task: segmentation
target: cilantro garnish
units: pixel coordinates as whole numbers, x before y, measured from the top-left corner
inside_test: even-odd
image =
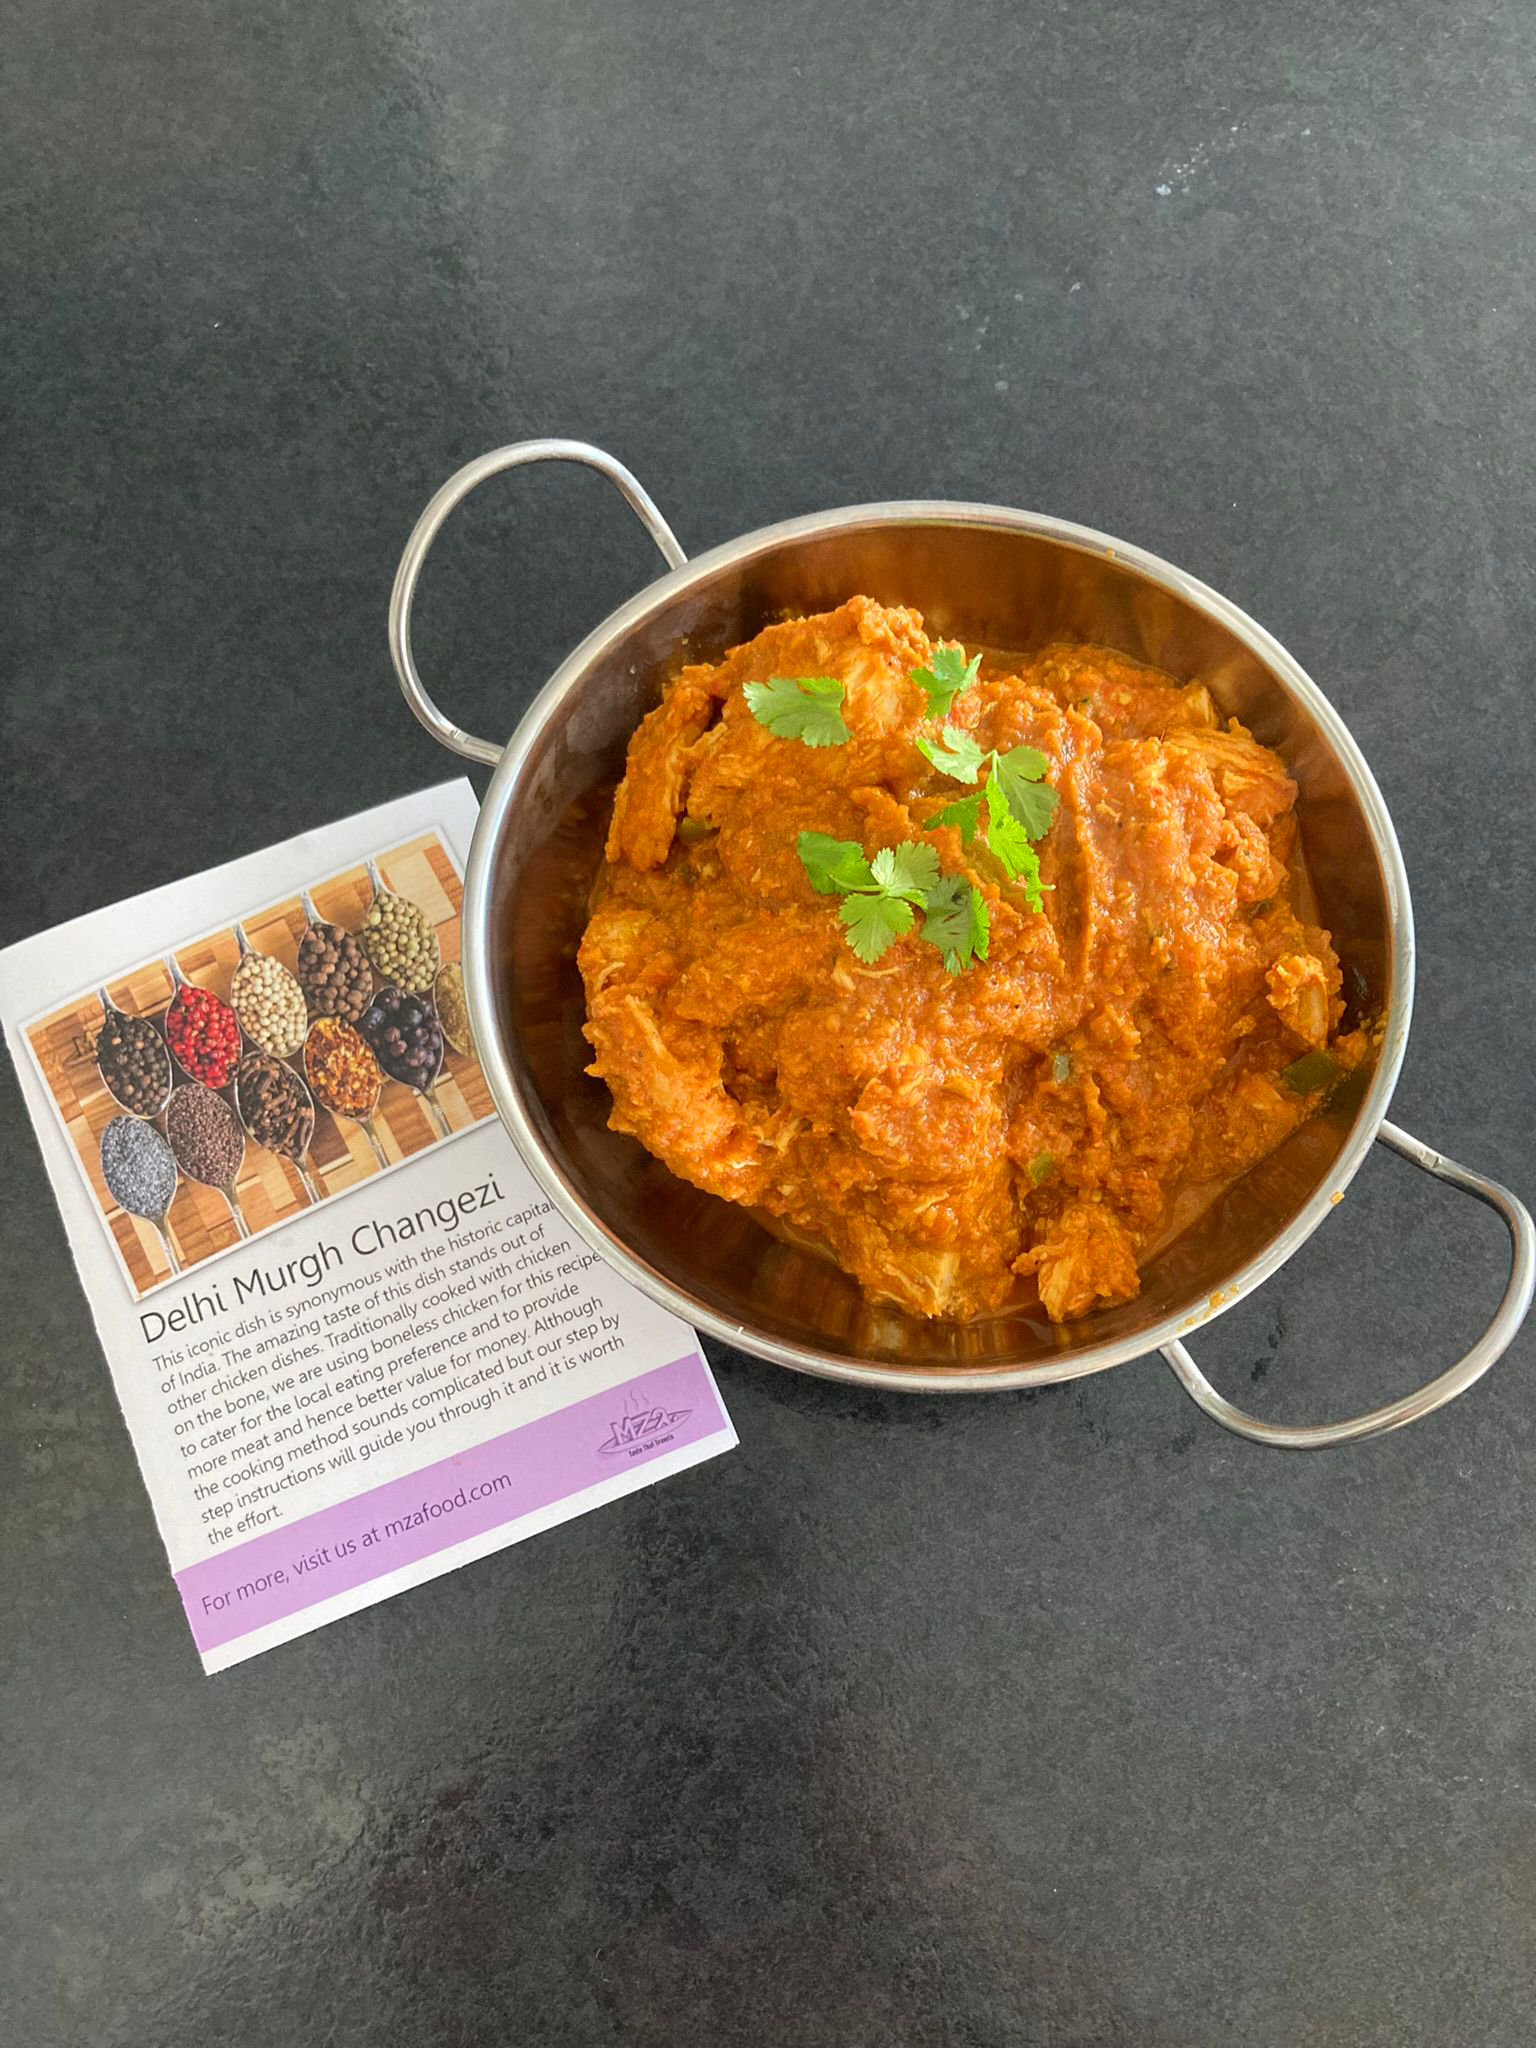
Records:
[[[937,882],[927,893],[921,937],[941,950],[946,971],[957,975],[975,958],[985,961],[988,956],[990,921],[987,905],[979,890],[962,876],[951,876]]]
[[[873,873],[861,847],[855,842],[837,840],[829,835],[804,830],[799,834],[797,844],[800,859],[813,888],[820,894],[840,894],[872,886],[874,881]]]
[[[748,682],[743,690],[751,715],[777,737],[798,740],[810,747],[844,744],[852,735],[841,714],[844,692],[843,682],[831,677],[813,676],[794,679],[771,677],[767,683]]]
[[[1001,795],[995,772],[985,791],[987,803],[987,843],[1010,879],[1020,883],[1030,909],[1037,912],[1043,908],[1043,888],[1038,860],[1028,834]]]
[[[915,917],[912,906],[903,898],[881,895],[851,894],[843,899],[839,912],[851,949],[861,961],[871,965],[878,960],[893,941],[910,931]]]
[[[917,747],[939,771],[960,782],[975,783],[984,767],[989,771],[985,787],[974,796],[951,803],[927,821],[928,826],[953,825],[960,829],[964,845],[970,846],[978,831],[980,800],[986,802],[986,842],[1010,880],[1020,882],[1030,909],[1038,912],[1044,905],[1039,863],[1032,844],[1048,832],[1059,800],[1057,792],[1042,780],[1049,764],[1041,751],[1023,744],[1001,754],[995,749],[985,753],[970,735],[946,724],[937,742],[917,739]]]
[[[1049,765],[1045,756],[1035,748],[1022,744],[1001,755],[994,751],[991,756],[991,786],[996,785],[1002,798],[1031,840],[1039,840],[1048,832],[1059,800],[1057,791],[1042,781]]]
[[[918,749],[932,765],[953,779],[974,784],[988,757],[971,736],[960,729],[947,724],[942,727],[939,739],[935,742],[920,737],[916,742]]]
[[[1033,857],[1029,836],[1004,799],[995,775],[985,789],[987,829],[987,843],[1012,878],[1028,866]]]
[[[856,842],[839,841],[827,835],[803,831],[797,838],[797,849],[808,879],[818,893],[842,895],[839,913],[853,951],[866,964],[874,964],[894,940],[912,929],[915,908],[924,908],[939,875],[937,851],[925,844],[911,843],[878,851],[870,863]]]
[[[924,914],[919,936],[941,950],[947,971],[958,974],[973,958],[987,959],[990,925],[986,901],[964,876],[940,877],[937,851],[917,841],[879,850],[869,861],[857,843],[806,831],[797,837],[797,849],[809,882],[820,893],[842,896],[839,912],[852,951],[868,965],[878,960],[894,940],[912,931],[917,909]]]
[[[932,830],[941,826],[953,826],[961,832],[963,845],[971,846],[979,826],[979,810],[983,793],[978,791],[971,796],[951,803],[926,821],[925,829]]]
[[[974,683],[979,669],[980,654],[967,661],[963,646],[956,643],[936,647],[929,666],[911,671],[912,679],[926,692],[928,716],[943,718],[948,714],[955,697]]]
[[[1028,1163],[1027,1171],[1031,1181],[1036,1187],[1049,1178],[1054,1171],[1056,1162],[1053,1155],[1048,1152],[1043,1152],[1034,1156]]]
[[[875,882],[891,893],[905,896],[915,903],[921,902],[938,880],[939,864],[937,851],[923,843],[907,842],[894,849],[882,849],[873,857],[872,870]]]

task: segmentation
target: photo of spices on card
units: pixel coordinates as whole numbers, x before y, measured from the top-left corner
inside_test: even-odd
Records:
[[[133,1293],[138,1296],[493,1115],[491,1099],[467,1035],[459,960],[462,877],[442,838],[429,832],[119,972],[26,1027],[25,1035]]]

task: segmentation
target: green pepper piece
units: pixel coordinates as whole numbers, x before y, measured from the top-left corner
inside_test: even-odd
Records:
[[[1314,1050],[1303,1055],[1281,1072],[1279,1079],[1296,1094],[1301,1095],[1314,1093],[1329,1085],[1338,1078],[1342,1070],[1337,1062],[1326,1052]]]

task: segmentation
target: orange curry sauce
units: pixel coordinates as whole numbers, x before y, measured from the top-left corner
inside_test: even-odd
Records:
[[[1138,1261],[1165,1237],[1181,1192],[1231,1182],[1320,1105],[1281,1077],[1306,1051],[1328,1048],[1340,1068],[1356,1065],[1367,1049],[1359,1033],[1340,1038],[1340,970],[1328,936],[1295,908],[1295,787],[1277,756],[1217,714],[1208,695],[1102,648],[1057,646],[1029,658],[989,657],[943,721],[1002,751],[1025,742],[1045,753],[1060,806],[1037,850],[1047,894],[1034,912],[983,846],[921,822],[965,791],[929,765],[914,741],[939,734],[913,675],[935,652],[918,614],[855,598],[833,612],[769,627],[718,665],[685,667],[632,739],[581,955],[594,1067],[614,1098],[611,1120],[687,1181],[822,1242],[869,1293],[923,1316],[968,1319],[1014,1304],[1031,1278],[1048,1315],[1061,1321],[1138,1292]],[[849,949],[834,898],[813,891],[796,849],[802,830],[860,842],[867,855],[916,839],[983,890],[991,920],[989,957],[953,974],[915,928],[867,967]],[[840,679],[849,741],[817,748],[775,736],[751,715],[742,685],[810,675]]]

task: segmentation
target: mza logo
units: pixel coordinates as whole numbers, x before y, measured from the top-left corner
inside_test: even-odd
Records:
[[[610,1436],[598,1447],[601,1455],[635,1457],[653,1451],[671,1441],[676,1430],[690,1418],[691,1409],[670,1410],[654,1405],[642,1406],[632,1394],[627,1400],[624,1414],[610,1423]]]

